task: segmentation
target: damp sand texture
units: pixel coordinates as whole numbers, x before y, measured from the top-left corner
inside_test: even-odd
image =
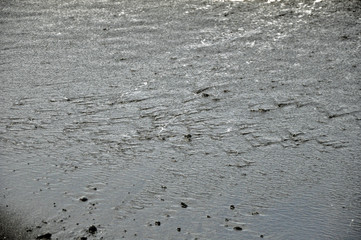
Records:
[[[361,148],[360,113],[361,40],[361,1],[316,0],[280,1],[153,0],[23,1],[2,0],[0,4],[1,47],[0,70],[0,183],[1,237],[20,239],[182,239],[357,239],[361,236]]]

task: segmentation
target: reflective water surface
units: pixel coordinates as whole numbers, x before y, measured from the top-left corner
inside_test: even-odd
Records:
[[[361,6],[359,1],[219,1],[175,0],[171,1],[115,0],[7,1],[0,2],[1,49],[0,70],[1,74],[0,115],[0,207],[3,220],[2,235],[26,239],[49,233],[57,239],[169,239],[361,239],[361,201],[360,128]],[[94,234],[88,231],[92,224],[98,229]]]

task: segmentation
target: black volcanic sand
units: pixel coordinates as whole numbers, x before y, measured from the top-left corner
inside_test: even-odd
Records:
[[[1,0],[0,5],[0,197],[0,239],[261,239],[358,239],[361,235],[361,128],[361,2],[357,0],[282,0],[270,1],[152,0],[23,1]]]

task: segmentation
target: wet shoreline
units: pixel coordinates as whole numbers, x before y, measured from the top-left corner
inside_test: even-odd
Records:
[[[1,45],[0,144],[1,238],[33,239],[59,239],[157,239],[161,236],[170,239],[316,239],[358,238],[361,227],[360,121],[361,117],[360,99],[361,35],[361,4],[357,1],[233,1],[197,1],[193,0],[155,1],[57,1],[39,2],[29,0],[22,2],[5,1],[1,3]]]

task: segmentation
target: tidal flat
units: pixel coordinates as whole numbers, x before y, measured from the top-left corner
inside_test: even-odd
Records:
[[[266,1],[166,0],[78,0],[21,1],[2,0],[0,4],[0,82],[0,239],[7,239],[188,239],[360,239],[361,233],[361,30],[361,2],[357,0],[270,0]]]

